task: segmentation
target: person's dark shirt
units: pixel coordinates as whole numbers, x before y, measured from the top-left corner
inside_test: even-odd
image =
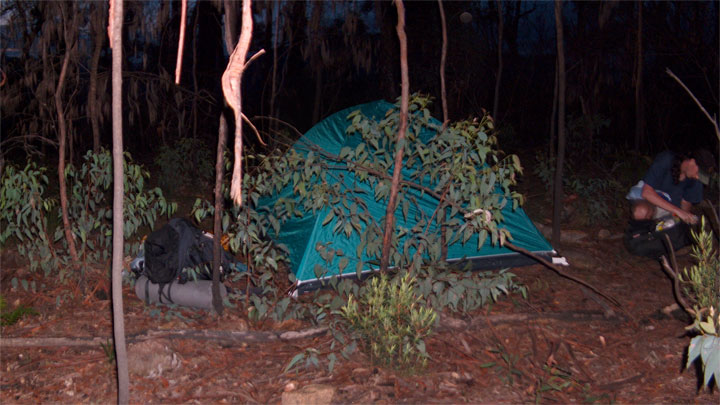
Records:
[[[666,192],[671,197],[671,203],[680,208],[683,199],[691,203],[696,204],[702,201],[703,195],[703,187],[701,182],[695,179],[686,179],[676,184],[672,174],[672,167],[675,156],[671,151],[666,151],[657,155],[657,156],[645,175],[643,181],[655,189]]]

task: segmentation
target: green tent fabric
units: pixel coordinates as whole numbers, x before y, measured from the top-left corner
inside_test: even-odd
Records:
[[[333,232],[336,219],[325,225],[321,224],[330,210],[324,209],[315,213],[309,212],[302,217],[295,217],[283,223],[279,234],[274,235],[274,241],[288,246],[291,269],[298,281],[298,289],[302,290],[315,288],[324,279],[338,275],[340,258],[336,257],[332,263],[327,263],[315,247],[322,243],[335,250],[341,249],[349,261],[342,276],[355,276],[359,260],[356,253],[360,238],[355,232],[349,238],[342,232]],[[298,152],[305,153],[312,147],[318,147],[336,156],[344,146],[355,147],[361,140],[358,134],[347,135],[346,130],[350,124],[347,115],[359,109],[366,116],[378,120],[385,118],[386,112],[394,106],[386,101],[377,101],[342,110],[328,117],[317,124],[301,137],[293,146]],[[448,261],[464,262],[469,261],[474,269],[493,269],[532,264],[534,260],[503,247],[493,246],[488,239],[478,251],[477,235],[464,244],[457,242],[448,247]],[[555,253],[552,247],[544,238],[521,208],[514,210],[507,206],[502,212],[504,219],[502,226],[509,230],[514,244],[535,253],[548,257]],[[350,172],[340,169],[335,170],[344,172],[342,176],[331,176],[345,182],[346,186],[363,190],[359,192],[373,217],[379,220],[384,217],[386,207],[383,201],[375,202],[373,191],[367,184],[357,181]],[[418,215],[430,218],[437,206],[437,200],[427,195],[422,195],[418,192],[415,196],[419,203],[417,208],[412,205],[406,220],[398,207],[396,218],[398,229],[412,227],[412,223]],[[292,190],[286,189],[282,193],[262,202],[272,204],[281,196],[292,197]],[[365,266],[361,270],[366,273],[375,270],[367,262],[376,258],[362,257]],[[421,132],[419,139],[427,141],[433,134]]]

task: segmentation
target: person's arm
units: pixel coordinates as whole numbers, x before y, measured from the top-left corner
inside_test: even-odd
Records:
[[[683,221],[689,223],[695,223],[698,219],[689,211],[691,204],[683,199],[681,203],[682,208],[674,205],[663,198],[648,184],[643,184],[642,195],[643,199],[656,206],[666,210],[678,217]]]

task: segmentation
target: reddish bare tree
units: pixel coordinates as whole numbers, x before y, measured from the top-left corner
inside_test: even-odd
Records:
[[[555,9],[557,52],[558,74],[558,123],[557,128],[558,136],[558,143],[557,162],[554,179],[553,208],[553,217],[552,244],[558,247],[561,234],[560,219],[563,191],[562,179],[565,156],[565,113],[566,79],[563,28],[562,5],[562,0],[555,0]]]
[[[186,26],[187,6],[187,0],[182,0],[181,5],[181,15],[179,35],[178,46],[178,50],[176,63],[175,78],[175,84],[179,86],[182,69],[182,62],[184,50],[184,43]]]
[[[231,55],[228,65],[222,77],[222,86],[224,95],[227,102],[233,110],[235,115],[235,132],[233,173],[231,183],[230,195],[236,205],[242,205],[242,151],[243,147],[242,132],[242,104],[241,89],[242,75],[244,71],[246,58],[252,36],[253,26],[251,8],[251,0],[244,0],[242,6],[242,25],[240,38],[238,43]]]
[[[402,0],[395,0],[395,4],[397,9],[398,21],[396,28],[400,46],[401,81],[402,83],[400,121],[398,130],[393,173],[388,204],[386,210],[380,270],[384,272],[388,271],[390,256],[390,249],[395,228],[395,212],[398,202],[397,198],[398,196],[400,179],[403,162],[404,149],[408,117],[409,101],[409,81],[407,55],[407,39],[405,31],[405,12],[404,5]]]
[[[54,95],[58,124],[58,146],[59,150],[58,167],[59,188],[60,200],[65,237],[67,241],[71,257],[74,265],[79,264],[79,259],[72,232],[68,212],[68,206],[67,187],[65,179],[65,166],[67,142],[67,127],[65,116],[64,105],[62,99],[63,90],[67,75],[70,58],[76,43],[75,39],[70,32],[71,27],[75,24],[67,20],[73,16],[77,15],[71,10],[66,10],[65,3],[57,3],[60,8],[64,32],[65,52],[60,74]],[[68,5],[72,8],[72,2]]]

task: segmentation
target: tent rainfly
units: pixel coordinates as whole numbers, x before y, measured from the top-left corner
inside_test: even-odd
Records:
[[[289,251],[290,268],[297,280],[297,290],[301,292],[317,288],[333,276],[357,277],[357,265],[360,260],[364,263],[360,273],[369,273],[378,269],[376,258],[363,256],[359,258],[356,253],[360,238],[355,232],[348,237],[342,232],[334,232],[337,218],[323,224],[330,208],[325,208],[316,212],[305,212],[303,216],[295,216],[282,223],[280,232],[272,237],[276,242],[286,245]],[[355,148],[361,141],[360,135],[345,133],[350,124],[348,114],[359,109],[365,116],[377,120],[382,120],[393,105],[385,101],[377,101],[341,110],[321,121],[304,134],[292,147],[300,153],[319,149],[338,156],[343,147]],[[534,259],[500,246],[493,246],[488,239],[478,250],[478,235],[463,243],[458,241],[448,246],[447,261],[462,264],[469,263],[473,270],[489,270],[535,264]],[[546,258],[557,255],[552,247],[533,224],[522,208],[513,209],[509,203],[502,211],[504,222],[500,225],[511,233],[513,244]],[[381,219],[385,214],[386,206],[384,201],[376,201],[372,190],[368,184],[355,178],[353,173],[341,168],[331,170],[343,171],[342,175],[330,176],[361,195],[366,206],[374,218]],[[396,216],[397,226],[410,229],[418,215],[430,218],[439,202],[431,196],[417,192],[414,196],[418,203],[405,218],[398,209]],[[333,263],[326,263],[317,248],[319,244],[342,250],[348,261],[342,275],[337,264],[339,259],[335,258]],[[263,201],[262,205],[272,205],[281,197],[292,198],[292,188],[288,187],[281,192]],[[433,134],[420,134],[419,139],[429,139]],[[424,213],[412,212],[423,209]],[[436,124],[441,124],[433,119]]]

